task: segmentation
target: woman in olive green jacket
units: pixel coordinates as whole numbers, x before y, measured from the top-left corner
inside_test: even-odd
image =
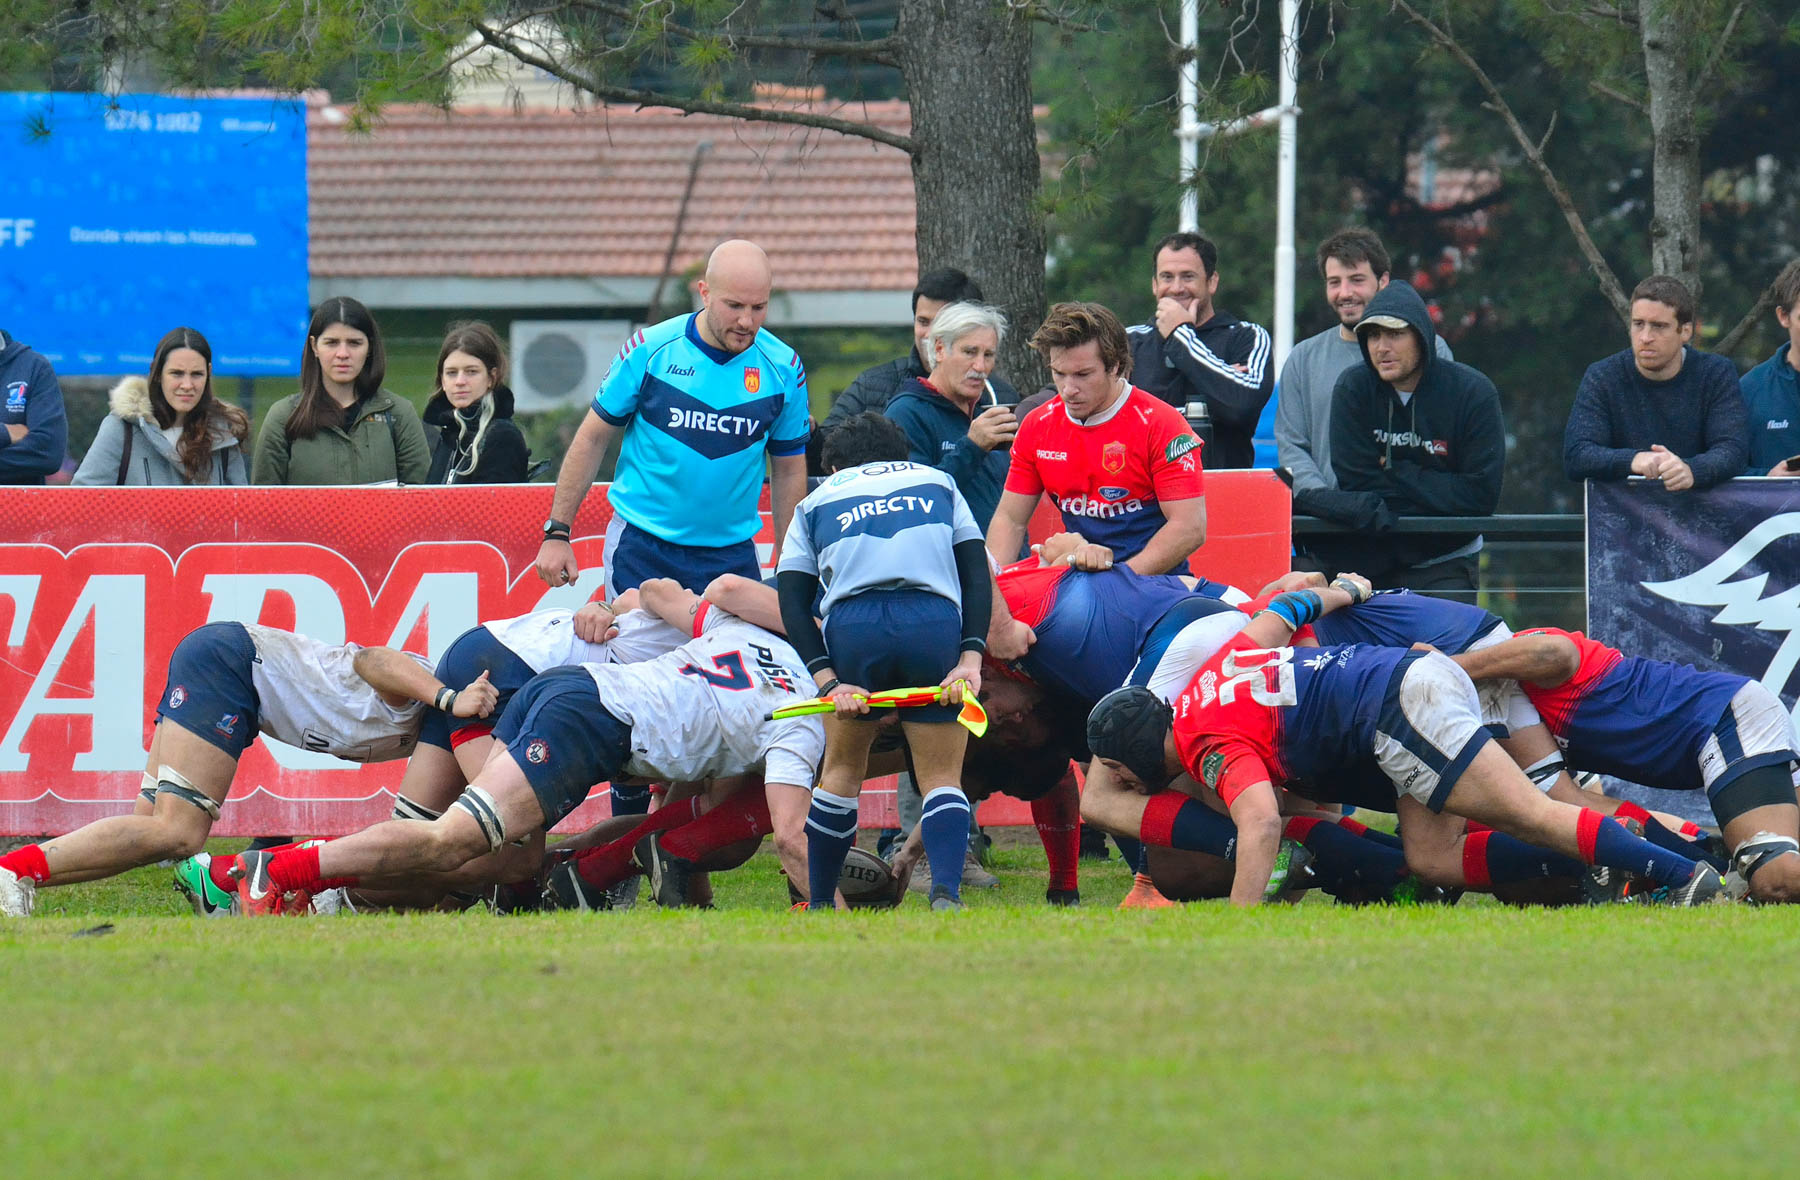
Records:
[[[335,485],[391,482],[426,483],[430,462],[429,448],[421,421],[411,405],[380,387],[385,374],[385,354],[373,316],[356,300],[338,296],[323,302],[313,315],[302,360],[301,391],[284,399],[271,408],[258,436],[252,470],[252,483],[284,485]]]

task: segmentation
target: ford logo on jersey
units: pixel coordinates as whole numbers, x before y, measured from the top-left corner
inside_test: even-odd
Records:
[[[1117,487],[1102,487],[1098,489],[1101,498],[1111,501],[1118,501],[1127,498],[1130,493],[1128,489]]]

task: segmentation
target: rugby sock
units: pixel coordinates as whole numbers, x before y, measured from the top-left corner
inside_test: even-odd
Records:
[[[1146,860],[1142,842],[1135,839],[1114,834],[1113,839],[1120,852],[1122,860],[1137,873],[1142,874],[1145,870]]]
[[[854,798],[842,798],[815,786],[806,822],[808,860],[809,908],[829,911],[834,909],[838,877],[849,849],[854,844],[858,821],[858,801]],[[956,819],[966,841],[966,817],[958,815]],[[954,880],[960,880],[961,864],[959,859]]]
[[[1495,831],[1484,831],[1468,835],[1464,841],[1462,859],[1465,884],[1470,888],[1484,890],[1494,885],[1533,879],[1581,876],[1585,870],[1581,862]]]
[[[209,875],[212,882],[216,887],[229,893],[235,893],[238,884],[237,879],[230,875],[232,869],[236,867],[238,857],[234,854],[220,854],[212,857],[209,866]]]
[[[1650,812],[1633,802],[1629,801],[1621,801],[1614,813],[1615,817],[1623,819],[1632,819],[1644,823],[1651,821],[1652,817]]]
[[[746,839],[762,837],[773,830],[764,788],[753,785],[735,793],[713,809],[670,832],[660,843],[666,853],[690,861],[696,861],[708,853]]]
[[[51,875],[43,852],[40,845],[32,844],[21,847],[13,852],[0,857],[0,867],[10,871],[21,879],[28,878],[36,882],[46,882]]]
[[[271,885],[280,892],[304,891],[312,892],[324,887],[320,874],[320,847],[315,845],[276,853],[269,862],[268,874]]]
[[[1691,840],[1697,841],[1703,836],[1703,829],[1696,823],[1692,821],[1684,821],[1679,829],[1679,834]]]
[[[1706,862],[1722,873],[1729,867],[1725,861],[1708,853],[1703,847],[1694,841],[1665,827],[1652,816],[1641,821],[1644,839],[1656,846],[1695,860]]]
[[[1366,839],[1335,822],[1313,817],[1292,817],[1285,822],[1283,836],[1298,841],[1313,855],[1315,870],[1328,891],[1353,883],[1364,883],[1381,890],[1389,889],[1408,872],[1403,852]]]
[[[652,790],[647,786],[630,786],[613,784],[611,788],[612,814],[616,816],[623,815],[645,815],[649,810]]]
[[[1079,795],[1068,775],[1065,780],[1047,794],[1031,802],[1032,817],[1045,850],[1049,865],[1048,890],[1071,891],[1078,888],[1079,834]]]
[[[1659,848],[1632,833],[1619,823],[1607,822],[1608,818],[1588,809],[1581,809],[1577,823],[1577,843],[1584,861],[1644,874],[1664,885],[1678,886],[1687,883],[1697,867],[1696,862],[1680,854]]]
[[[1361,838],[1389,848],[1403,849],[1403,842],[1397,835],[1378,829],[1372,828],[1352,818],[1340,817],[1335,822],[1342,829],[1353,833]]]
[[[632,857],[637,844],[644,836],[676,827],[692,820],[700,800],[699,795],[669,804],[649,814],[628,832],[606,844],[579,851],[574,858],[575,869],[584,881],[597,888],[607,888],[631,875],[634,870]]]
[[[1140,836],[1144,844],[1205,853],[1228,860],[1234,859],[1237,830],[1229,817],[1217,813],[1190,797],[1172,790],[1165,790],[1149,798],[1140,827]]]
[[[919,823],[934,887],[947,886],[953,897],[960,897],[960,884],[969,843],[970,803],[965,793],[958,786],[939,786],[925,795]]]

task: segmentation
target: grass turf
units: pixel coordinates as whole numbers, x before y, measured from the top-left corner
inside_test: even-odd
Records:
[[[720,911],[495,917],[479,914],[203,922],[189,915],[159,870],[40,894],[38,917],[0,924],[6,1031],[0,1038],[0,1152],[35,1175],[217,1174],[257,1159],[256,1175],[720,1174],[1385,1175],[1675,1174],[1700,1169],[1774,1175],[1793,1136],[1793,1017],[1783,1006],[1800,912],[1754,908],[1518,910],[1467,902],[1455,909],[1346,909],[1322,903],[1243,913],[1212,903],[1146,914],[1113,910],[1129,880],[1117,863],[1083,866],[1083,909],[1045,907],[1041,853],[1002,851],[1003,889],[953,916],[931,916],[916,895],[901,912],[790,916],[769,854],[718,880]],[[72,937],[107,922],[112,934]]]

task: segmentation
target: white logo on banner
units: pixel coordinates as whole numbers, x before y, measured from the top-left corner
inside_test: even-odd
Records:
[[[1800,533],[1800,513],[1789,512],[1769,518],[1753,528],[1717,558],[1694,573],[1666,581],[1639,583],[1647,590],[1669,600],[1692,605],[1721,607],[1711,621],[1726,626],[1753,626],[1760,630],[1785,633],[1785,637],[1761,678],[1762,685],[1780,696],[1800,660],[1800,583],[1765,599],[1762,595],[1770,575],[1760,573],[1734,580],[1749,562],[1759,557],[1768,544]]]

